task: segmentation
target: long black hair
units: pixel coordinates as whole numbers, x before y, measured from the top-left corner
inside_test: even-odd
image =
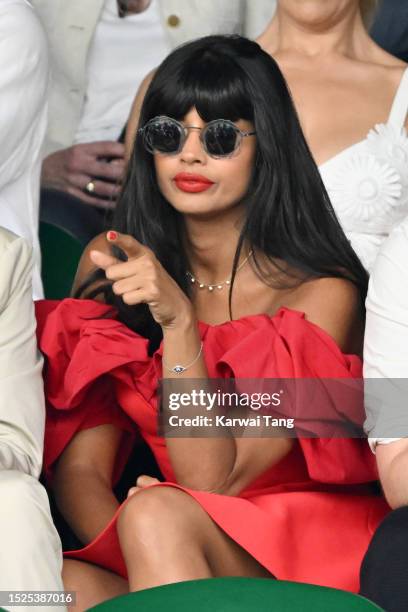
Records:
[[[254,252],[262,251],[279,274],[280,284],[284,275],[288,284],[321,277],[337,277],[349,279],[360,291],[362,309],[367,289],[368,275],[350,245],[336,217],[318,171],[305,140],[284,78],[275,61],[256,43],[240,36],[218,36],[205,37],[179,47],[166,58],[157,70],[145,96],[140,115],[139,127],[155,116],[163,114],[180,120],[194,107],[205,122],[220,118],[233,120],[244,119],[252,122],[257,133],[255,161],[248,191],[243,201],[247,212],[234,257],[232,277],[234,277],[244,241]],[[166,201],[157,184],[153,156],[145,150],[142,139],[136,137],[123,188],[117,204],[112,227],[135,238],[150,248],[164,267],[188,296],[190,287],[185,273],[190,267],[183,239],[183,216]],[[161,340],[161,330],[152,318],[146,305],[128,307],[105,285],[103,289],[106,301],[117,305],[120,319],[133,329],[151,340],[151,347]],[[103,271],[99,271],[78,290],[78,296],[98,277],[103,278]],[[255,266],[260,276],[267,277],[255,258]],[[230,317],[231,309],[232,282],[230,290]]]

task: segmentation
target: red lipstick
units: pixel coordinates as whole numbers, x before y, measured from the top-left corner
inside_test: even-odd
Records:
[[[177,187],[182,191],[192,193],[199,193],[208,190],[214,183],[205,177],[201,175],[189,173],[179,173],[174,177],[174,181]]]

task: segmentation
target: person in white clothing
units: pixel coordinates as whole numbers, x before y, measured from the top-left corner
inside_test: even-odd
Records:
[[[37,233],[40,169],[41,165],[40,151],[46,127],[47,47],[43,30],[32,8],[26,0],[1,0],[0,5],[0,223],[8,228],[0,227],[0,528],[0,605],[3,609],[29,611],[33,606],[13,606],[12,592],[9,598],[4,591],[61,591],[63,587],[61,578],[62,556],[60,540],[52,521],[47,493],[38,480],[42,463],[45,412],[43,386],[41,373],[43,361],[37,350],[32,292],[33,281],[37,298],[41,295],[40,260]],[[45,610],[64,610],[60,606],[50,605]],[[25,237],[18,237],[10,228]]]
[[[1,0],[0,5],[0,140],[1,144],[0,161],[0,225],[27,239],[34,249],[33,293],[35,298],[43,297],[40,273],[41,261],[38,234],[39,200],[39,186],[41,166],[41,150],[46,128],[47,116],[48,56],[46,40],[42,27],[32,7],[24,0]]]
[[[71,231],[84,243],[103,229],[103,210],[114,205],[124,167],[124,147],[118,140],[126,123],[134,96],[145,75],[158,65],[174,47],[191,39],[209,34],[226,33],[239,33],[254,37],[261,33],[275,11],[275,0],[223,0],[116,0],[73,0],[57,3],[53,0],[32,0],[47,31],[50,45],[53,79],[50,100],[49,124],[45,146],[42,173],[43,188],[41,207],[41,220],[57,224]]]
[[[38,479],[41,470],[42,460],[45,414],[43,386],[41,373],[43,360],[38,351],[36,342],[34,309],[31,295],[32,249],[25,240],[0,227],[0,500],[0,591],[63,591],[61,575],[62,563],[61,542],[52,521],[47,494]],[[0,604],[4,609],[31,610],[32,606],[14,608],[12,599],[3,594]],[[64,610],[59,606],[51,605],[46,610]],[[13,0],[14,5],[22,0]]]
[[[364,560],[361,575],[361,593],[390,612],[405,612],[408,608],[408,588],[406,578],[408,567],[408,265],[408,216],[391,234],[379,252],[370,281],[367,302],[367,316],[364,351],[365,398],[367,418],[366,427],[371,447],[375,453],[382,487],[387,500],[393,510],[378,528]]]
[[[277,0],[276,15],[258,41],[278,63],[289,85],[305,135],[336,214],[344,232],[366,269],[370,272],[381,244],[389,234],[408,214],[408,137],[406,133],[408,104],[408,69],[405,63],[380,48],[369,35],[368,30],[379,4],[376,0],[311,0],[304,2],[293,0]]]

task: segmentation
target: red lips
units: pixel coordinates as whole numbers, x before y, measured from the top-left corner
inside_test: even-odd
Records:
[[[201,175],[189,173],[179,173],[174,177],[174,181],[177,187],[182,191],[192,193],[197,193],[205,191],[209,189],[214,183],[207,178]]]

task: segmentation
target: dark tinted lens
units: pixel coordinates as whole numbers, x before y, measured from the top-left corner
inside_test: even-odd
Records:
[[[178,151],[180,146],[181,134],[182,133],[179,125],[175,121],[167,120],[158,120],[146,125],[144,137],[147,148],[152,152],[170,153],[174,153]]]
[[[208,125],[205,131],[205,143],[207,151],[210,155],[217,156],[226,156],[232,154],[236,147],[238,133],[234,125],[226,122],[218,121],[220,122],[215,122]]]

